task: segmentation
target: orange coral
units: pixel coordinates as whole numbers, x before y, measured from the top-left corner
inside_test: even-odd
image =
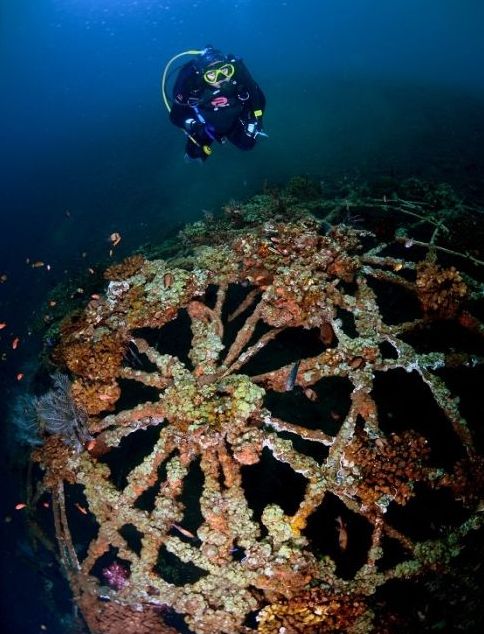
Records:
[[[112,281],[120,281],[125,280],[138,272],[145,262],[145,258],[140,255],[134,255],[129,257],[128,257],[121,262],[110,266],[104,273],[104,279]]]
[[[460,500],[465,506],[471,508],[477,505],[484,497],[484,459],[480,456],[475,456],[459,460],[454,466],[454,470],[452,474],[445,474],[435,485],[449,487],[452,491],[456,499]]]
[[[54,490],[59,484],[63,481],[73,484],[76,480],[74,473],[67,467],[68,458],[72,451],[58,436],[50,436],[45,442],[42,447],[35,450],[32,454],[32,460],[41,464],[46,472],[43,482],[46,487]]]
[[[434,262],[426,260],[417,264],[417,276],[416,281],[417,295],[424,313],[431,316],[444,319],[454,318],[457,314],[460,307],[467,294],[468,289],[459,272],[454,267],[444,268]]]
[[[319,588],[314,588],[286,601],[274,603],[261,610],[258,617],[259,625],[257,631],[263,634],[311,634],[318,634],[347,631],[366,611],[366,606],[364,600],[356,595],[330,594]]]
[[[123,361],[125,342],[119,334],[109,334],[94,342],[78,342],[62,341],[55,353],[61,358],[69,370],[76,375],[94,381],[106,382],[116,377]]]
[[[95,415],[101,412],[112,410],[114,405],[121,395],[121,391],[116,381],[102,382],[90,381],[82,379],[76,379],[71,388],[73,397],[76,403],[80,406],[90,415]]]
[[[377,503],[379,499],[386,495],[390,496],[399,504],[406,504],[413,495],[412,481],[419,481],[427,479],[426,465],[430,452],[426,439],[412,431],[407,431],[400,434],[392,434],[386,438],[370,439],[364,432],[358,431],[345,449],[345,463],[357,479],[356,493],[365,505]]]
[[[328,274],[334,277],[339,278],[346,282],[350,283],[354,280],[355,274],[358,269],[359,265],[356,259],[344,255],[340,255],[328,266]]]

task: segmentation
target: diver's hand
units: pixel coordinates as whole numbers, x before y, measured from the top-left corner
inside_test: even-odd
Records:
[[[264,136],[268,135],[263,131],[263,127],[261,118],[256,118],[258,119],[249,120],[245,126],[245,131],[248,136],[255,139],[258,135]]]
[[[194,119],[187,119],[184,123],[184,128],[189,135],[194,137],[203,142],[206,142],[210,140],[215,140],[215,131],[213,127],[209,124],[202,123],[201,121]]]
[[[203,132],[204,128],[204,124],[197,120],[192,118],[190,118],[185,120],[183,126],[186,132],[187,132],[191,135],[196,135]]]
[[[259,131],[259,126],[258,122],[256,120],[252,121],[249,121],[246,126],[246,135],[252,138],[256,138],[257,135]]]

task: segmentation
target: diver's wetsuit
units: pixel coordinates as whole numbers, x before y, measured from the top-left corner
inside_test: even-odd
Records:
[[[232,77],[222,82],[219,87],[211,86],[204,80],[202,71],[198,67],[196,61],[189,62],[181,68],[173,90],[173,103],[170,113],[170,120],[177,126],[186,130],[186,120],[194,119],[198,124],[187,132],[195,139],[196,143],[187,137],[186,152],[190,158],[206,159],[207,155],[203,150],[203,146],[210,146],[214,140],[219,141],[228,140],[241,149],[246,150],[251,149],[256,143],[255,135],[248,133],[247,125],[256,121],[261,129],[261,118],[256,118],[254,112],[263,111],[265,106],[265,95],[251,76],[242,60],[228,56],[226,61],[234,66],[235,71]]]

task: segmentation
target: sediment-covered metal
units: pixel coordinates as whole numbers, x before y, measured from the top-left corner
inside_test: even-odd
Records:
[[[58,366],[71,373],[73,398],[88,414],[91,439],[80,453],[51,437],[34,455],[45,469],[44,486],[52,492],[59,552],[84,618],[92,632],[126,631],[170,632],[182,618],[192,633],[203,634],[251,632],[391,631],[392,614],[374,598],[379,589],[396,580],[419,579],[435,571],[445,574],[464,548],[469,535],[482,528],[483,463],[476,448],[474,432],[461,411],[459,399],[441,375],[444,367],[471,370],[483,362],[477,350],[445,351],[412,344],[413,337],[436,322],[453,321],[465,336],[478,337],[477,319],[468,306],[470,297],[479,295],[479,283],[432,258],[413,260],[378,244],[373,233],[346,225],[329,225],[299,208],[282,213],[261,196],[247,205],[229,208],[223,231],[208,245],[202,222],[185,230],[186,244],[199,244],[177,261],[133,259],[108,271],[109,284],[105,295],[90,301],[83,313],[65,324],[54,357]],[[391,411],[380,409],[375,377],[409,377],[439,415],[446,436],[458,448],[451,459],[433,446],[439,442],[421,421],[415,396],[415,420],[392,430]],[[458,510],[429,535],[414,536],[397,517],[422,494],[452,500]],[[80,554],[73,545],[70,515],[76,513],[71,490],[81,491],[93,537]],[[279,464],[287,481],[287,496],[258,495],[258,464]],[[382,302],[392,302],[403,318],[387,319]],[[346,398],[331,395],[334,382],[345,386]],[[317,531],[324,531],[333,546],[323,545]],[[408,299],[417,313],[409,317],[405,306]],[[306,416],[295,416],[291,397]],[[386,559],[388,545],[399,557]],[[382,284],[390,295],[378,296]]]

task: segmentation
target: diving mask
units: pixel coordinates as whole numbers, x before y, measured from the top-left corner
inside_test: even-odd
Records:
[[[234,75],[235,69],[233,65],[229,63],[224,63],[223,65],[217,68],[210,68],[204,72],[203,77],[206,82],[210,84],[215,84],[221,81],[229,79]]]

